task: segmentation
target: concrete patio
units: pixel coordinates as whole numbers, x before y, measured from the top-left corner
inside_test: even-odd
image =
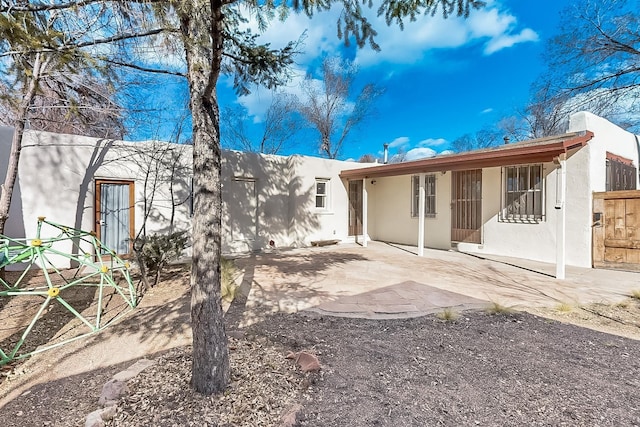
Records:
[[[513,308],[555,306],[562,303],[574,305],[596,302],[614,303],[623,300],[635,289],[640,289],[639,273],[567,267],[566,280],[558,280],[553,277],[554,265],[519,259],[499,257],[484,258],[460,252],[425,249],[425,257],[416,257],[417,248],[371,241],[366,248],[353,244],[279,251],[252,255],[236,259],[236,263],[242,272],[240,292],[246,295],[243,324],[259,320],[261,313],[311,310],[323,314],[348,317],[383,318],[413,317],[441,311],[448,307],[458,310],[482,308],[494,303]]]

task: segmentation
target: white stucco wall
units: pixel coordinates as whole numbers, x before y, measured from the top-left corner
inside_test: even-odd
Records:
[[[401,176],[376,178],[373,212],[375,213],[374,226],[370,227],[372,239],[411,245],[416,245],[418,240],[418,217],[412,217],[412,201],[411,174]],[[451,235],[451,218],[450,203],[451,173],[433,173],[436,179],[436,217],[425,217],[425,227],[424,238],[426,247],[447,249],[451,247],[450,239]]]
[[[288,245],[288,230],[292,220],[289,208],[291,170],[286,158],[275,156],[264,156],[253,153],[244,154],[239,152],[232,151],[224,153],[222,167],[223,223],[223,253],[250,251],[268,246],[269,239],[275,240],[277,246]]]
[[[222,176],[223,209],[222,232],[223,253],[264,249],[272,239],[278,247],[308,246],[312,240],[348,240],[348,182],[339,178],[341,170],[366,166],[358,163],[299,156],[281,156],[223,151]],[[95,230],[95,179],[118,179],[134,181],[136,210],[135,219],[136,232],[141,228],[144,220],[144,180],[149,161],[143,153],[153,150],[184,150],[178,175],[174,182],[174,200],[183,202],[174,211],[176,228],[190,230],[191,147],[160,143],[139,143],[105,140],[79,136],[30,131],[25,134],[16,190],[13,197],[11,215],[5,231],[11,237],[34,237],[38,216],[44,216],[50,221],[90,231]],[[171,214],[171,198],[166,174],[161,171],[153,201],[154,207],[146,222],[147,233],[166,232]],[[0,178],[4,178],[12,130],[0,127]],[[315,206],[316,178],[328,180],[327,208],[318,210]],[[374,224],[375,220],[369,211],[369,225]],[[370,184],[367,190],[375,191]]]
[[[180,164],[173,182],[174,199],[177,203],[185,201],[174,208],[174,230],[190,230],[189,204],[190,186],[190,147],[160,143],[135,143],[42,132],[28,131],[24,134],[20,159],[17,190],[13,193],[10,216],[5,232],[11,238],[32,238],[36,235],[37,218],[42,215],[49,221],[74,228],[90,231],[96,231],[95,200],[95,179],[120,179],[134,182],[135,223],[134,230],[135,234],[142,228],[145,216],[144,200],[151,204],[151,194],[154,187],[153,203],[146,222],[147,234],[167,232],[172,209],[167,170],[160,168],[158,173],[149,153],[154,152],[156,158],[162,151],[167,161],[177,150],[184,150],[183,156],[177,163],[173,156],[168,164]],[[52,257],[52,262],[59,267],[69,267],[63,258]],[[44,227],[42,237],[54,237],[58,231]],[[70,243],[56,248],[70,253],[72,247]],[[0,142],[3,152],[11,142],[3,138]],[[147,185],[146,194],[144,181],[147,169],[151,171]],[[0,171],[0,178],[4,178],[6,171],[6,165]]]
[[[566,261],[568,265],[591,267],[592,243],[592,192],[605,191],[606,175],[606,151],[632,160],[638,167],[638,150],[634,135],[593,114],[582,112],[571,116],[569,132],[591,131],[595,135],[584,148],[571,150],[568,154],[565,209],[566,213]],[[482,254],[516,257],[552,263],[556,261],[556,240],[558,211],[556,208],[557,165],[552,162],[543,164],[543,173],[545,177],[544,218],[537,223],[510,222],[500,220],[501,201],[503,189],[502,167],[486,168],[482,170],[482,244],[461,243],[457,244],[458,250]],[[372,229],[374,239],[416,245],[418,240],[418,219],[411,217],[411,176],[376,178],[375,193],[375,225]],[[425,247],[451,249],[451,212],[450,208],[451,192],[451,172],[437,173],[436,202],[437,218],[425,218]]]
[[[266,249],[272,239],[277,247],[306,247],[314,240],[348,240],[348,182],[339,178],[339,174],[342,170],[364,166],[362,164],[295,155],[289,157],[232,151],[224,153],[222,172],[223,196],[223,252],[230,253]],[[315,207],[316,179],[326,180],[328,185],[327,206],[324,210]],[[245,193],[255,190],[254,196]]]
[[[638,152],[634,135],[599,117],[587,112],[580,112],[571,116],[569,132],[591,131],[595,135],[584,148],[569,151],[566,176],[567,182],[565,207],[566,211],[566,261],[569,266],[592,267],[592,194],[596,191],[605,191],[606,179],[606,151],[633,160],[634,165],[638,167]],[[459,244],[460,250],[478,253],[517,257],[553,263],[556,261],[556,247],[557,219],[559,211],[555,209],[556,187],[557,183],[556,174],[557,165],[548,162],[544,165],[545,185],[545,220],[535,224],[500,222],[498,215],[500,207],[500,191],[495,190],[501,185],[500,168],[483,169],[483,241],[481,245],[467,244]]]
[[[458,250],[466,252],[523,258],[547,262],[555,262],[556,240],[555,242],[556,226],[555,194],[556,184],[556,166],[552,163],[543,163],[543,174],[545,178],[543,220],[536,223],[531,223],[501,220],[500,214],[502,207],[502,192],[504,191],[502,171],[502,167],[485,168],[482,172],[482,239],[482,244],[458,243]]]

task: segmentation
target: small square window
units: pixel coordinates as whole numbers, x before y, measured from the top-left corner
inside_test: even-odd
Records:
[[[329,180],[325,179],[316,179],[316,208],[321,209],[328,209],[328,191],[329,185],[328,187]]]

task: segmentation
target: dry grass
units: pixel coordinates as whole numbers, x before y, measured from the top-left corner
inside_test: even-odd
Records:
[[[563,313],[567,313],[573,311],[573,306],[567,303],[561,303],[556,306],[556,310],[559,312]]]
[[[640,300],[640,290],[633,290],[631,293],[631,298],[633,298],[639,300]]]
[[[512,308],[503,305],[497,302],[492,302],[488,308],[486,309],[487,313],[491,314],[492,315],[507,315],[512,314],[515,310]]]
[[[625,301],[620,302],[616,304],[615,303],[615,307],[619,308],[626,309],[630,307],[630,302],[629,300],[625,300]]]
[[[443,311],[436,314],[436,317],[443,321],[452,322],[457,320],[459,316],[459,314],[451,308],[445,308]]]
[[[235,298],[238,288],[238,286],[235,279],[238,274],[237,269],[233,261],[229,260],[225,258],[221,258],[221,295],[224,300],[230,302]]]

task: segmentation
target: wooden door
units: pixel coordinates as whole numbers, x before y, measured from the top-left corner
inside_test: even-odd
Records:
[[[593,267],[616,268],[630,270],[640,270],[640,191],[613,191],[615,192],[594,193],[593,232]]]
[[[363,182],[359,180],[355,181],[349,181],[349,235],[354,236],[361,235],[363,232],[362,226],[363,214]]]
[[[112,251],[120,256],[131,253],[134,234],[135,221],[134,196],[134,183],[130,181],[108,180],[96,180],[95,203],[96,210],[95,215],[96,223],[95,232],[102,245],[101,252],[108,255]]]
[[[451,238],[452,242],[458,242],[481,243],[482,205],[482,169],[462,171],[454,171],[452,174],[452,223]]]

